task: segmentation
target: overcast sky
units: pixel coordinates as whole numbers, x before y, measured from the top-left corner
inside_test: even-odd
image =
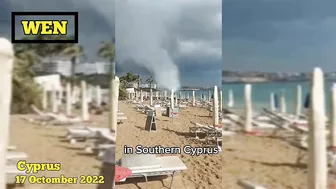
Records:
[[[326,71],[336,70],[336,0],[223,0],[223,69],[234,70],[250,70],[273,71],[309,71],[316,66],[320,66]]]
[[[157,22],[161,19],[165,22],[169,23],[169,27],[166,27],[167,31],[162,37],[162,46],[179,70],[182,85],[195,85],[208,86],[219,85],[221,82],[221,31],[222,27],[221,14],[221,0],[160,0],[159,4],[154,0],[135,0],[138,2],[144,2],[142,8],[151,15],[156,14]],[[115,31],[115,17],[114,2],[110,0],[59,0],[55,1],[37,0],[21,1],[23,0],[6,0],[0,2],[0,15],[2,19],[0,21],[0,34],[7,36],[10,31],[10,12],[15,11],[79,11],[79,28],[80,32],[79,41],[86,48],[86,53],[91,60],[98,60],[96,54],[100,41],[113,39]],[[130,70],[137,71],[146,74],[146,69],[138,64],[134,64],[132,60],[118,62],[117,67],[118,74]],[[148,25],[150,20],[143,19],[143,25]],[[166,11],[156,11],[164,8]],[[149,27],[147,32],[151,32]],[[131,2],[133,0],[124,0]]]

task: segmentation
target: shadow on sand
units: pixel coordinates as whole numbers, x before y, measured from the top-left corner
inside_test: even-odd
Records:
[[[124,182],[116,182],[116,186],[120,185],[129,184],[133,184],[139,189],[145,189],[146,187],[146,185],[144,187],[140,187],[139,184],[139,183],[143,183],[147,184],[146,183],[145,178],[130,178],[128,179]],[[163,179],[165,179],[169,177],[167,176],[157,176],[153,177],[148,177],[148,183],[152,181],[160,181],[165,188],[169,188],[169,186],[166,186],[163,181]]]
[[[285,162],[275,163],[259,161],[251,160],[241,158],[237,158],[244,161],[247,161],[251,163],[255,163],[267,166],[274,167],[288,167],[292,168],[307,169],[308,167],[306,163],[293,163]]]
[[[162,128],[162,130],[167,131],[171,133],[175,133],[176,135],[181,136],[188,138],[193,138],[194,137],[192,133],[188,132],[181,132],[173,130],[166,128]]]

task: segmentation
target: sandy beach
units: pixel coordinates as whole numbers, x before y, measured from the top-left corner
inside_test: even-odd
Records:
[[[196,108],[190,107],[182,109],[177,118],[175,118],[173,122],[172,119],[165,116],[159,117],[156,119],[158,130],[155,132],[149,132],[144,129],[145,125],[146,115],[136,110],[134,105],[121,102],[119,105],[119,109],[126,114],[128,118],[124,124],[118,126],[116,153],[116,159],[119,159],[123,154],[124,145],[135,147],[136,145],[151,146],[160,145],[166,147],[182,147],[189,144],[193,146],[203,146],[198,142],[188,138],[189,134],[190,121],[206,124],[211,124],[212,120],[208,111],[202,108]],[[188,170],[176,175],[174,179],[173,188],[199,189],[203,188],[212,189],[217,189],[222,188],[222,178],[221,169],[222,163],[220,154],[214,155],[189,156],[191,155],[182,154],[178,155],[188,168]],[[133,189],[145,187],[144,179],[131,179],[125,183],[117,184],[116,189]],[[164,179],[160,178],[152,180],[148,183],[148,188],[159,189],[170,185],[171,177]]]
[[[37,174],[39,176],[56,177],[62,175],[69,177],[78,177],[81,175],[98,175],[101,162],[96,157],[85,154],[83,148],[85,143],[69,144],[63,137],[66,133],[64,126],[42,126],[29,123],[21,119],[19,115],[13,115],[11,118],[10,143],[18,147],[17,151],[23,151],[29,155],[27,162],[61,163],[61,171],[42,171]],[[133,146],[140,144],[144,146],[150,146],[161,145],[167,147],[182,147],[189,144],[193,146],[202,146],[202,144],[187,137],[189,132],[190,121],[194,121],[200,123],[211,123],[211,119],[207,110],[200,108],[195,108],[189,107],[182,110],[178,117],[172,122],[171,118],[161,116],[157,120],[158,132],[149,132],[144,130],[146,115],[136,110],[132,104],[121,101],[119,104],[120,111],[125,113],[128,119],[122,124],[118,126],[118,130],[116,152],[116,160],[122,156],[124,145]],[[222,181],[221,169],[222,161],[220,155],[209,155],[191,156],[182,153],[179,156],[189,169],[177,175],[174,178],[173,188],[186,188],[190,189],[203,188],[208,188],[212,189],[221,188]],[[21,189],[38,188],[67,188],[71,189],[82,188],[95,188],[96,186],[92,184],[84,184],[52,185],[48,184],[40,185],[36,184],[32,185],[27,182]],[[117,184],[116,188],[120,189],[145,188],[145,184],[144,179],[129,179],[125,183]],[[148,188],[164,188],[169,185],[172,177],[160,177],[149,180]],[[96,126],[102,127],[107,125],[107,112],[103,115],[91,115],[91,118],[94,122]]]
[[[300,150],[300,153],[304,154],[303,158],[300,164],[296,164],[296,160],[299,154],[299,149],[291,145],[280,138],[275,138],[270,135],[262,136],[250,136],[238,135],[230,138],[224,139],[223,144],[223,188],[241,189],[237,184],[238,179],[245,179],[251,182],[259,184],[270,189],[308,189],[307,174],[307,151]],[[336,181],[334,175],[330,175],[329,180],[330,189],[336,188]]]
[[[37,176],[58,177],[62,174],[67,177],[80,177],[80,175],[98,175],[101,163],[96,157],[85,154],[83,149],[84,143],[71,144],[64,139],[67,130],[62,126],[45,126],[35,125],[21,119],[19,115],[11,115],[10,138],[10,144],[17,147],[17,151],[21,151],[27,153],[29,157],[28,157],[27,162],[32,163],[61,163],[61,171],[42,171],[37,174]],[[47,184],[30,184],[26,180],[24,187],[16,187],[18,188],[27,189],[34,188],[38,189],[51,188],[59,189],[57,188],[75,189],[96,188],[96,186],[92,184],[69,184],[65,185],[57,184],[59,185]],[[97,126],[106,126],[107,118],[106,116],[95,116],[91,115],[93,121],[94,119]],[[34,115],[30,116],[34,118]]]
[[[191,189],[204,188],[215,189],[219,188],[240,189],[237,183],[238,179],[243,179],[260,184],[267,188],[286,189],[307,189],[307,174],[306,157],[302,160],[302,164],[295,164],[299,150],[280,138],[267,136],[248,136],[240,135],[224,138],[223,152],[219,155],[210,155],[192,156],[184,154],[178,155],[189,169],[176,175],[174,179],[173,188],[184,188]],[[93,156],[85,154],[83,148],[85,143],[70,144],[64,140],[65,128],[61,126],[44,126],[34,125],[21,119],[19,115],[11,116],[10,144],[16,145],[19,151],[23,151],[29,155],[28,162],[61,163],[62,169],[56,172],[47,171],[39,172],[38,176],[58,177],[62,174],[68,177],[78,177],[82,175],[98,175],[101,162]],[[123,154],[124,145],[133,146],[140,144],[144,146],[161,145],[167,147],[190,145],[195,146],[201,146],[200,142],[188,138],[188,128],[191,120],[200,123],[212,123],[208,111],[202,108],[189,107],[181,110],[178,118],[174,119],[162,116],[157,118],[158,132],[149,132],[144,130],[146,115],[136,110],[132,104],[120,101],[119,108],[128,118],[124,123],[118,126],[116,153],[116,159],[120,158]],[[69,189],[90,188],[97,187],[91,184],[84,184],[52,185],[48,184],[40,185],[26,183],[21,189],[40,188],[65,188]],[[130,179],[123,183],[118,183],[115,188],[120,189],[146,188],[144,179]],[[149,180],[147,188],[164,188],[169,185],[172,177],[157,177]],[[107,125],[107,112],[103,115],[90,115],[99,128]],[[331,188],[336,181],[331,175],[329,181]],[[307,154],[304,150],[300,152]]]

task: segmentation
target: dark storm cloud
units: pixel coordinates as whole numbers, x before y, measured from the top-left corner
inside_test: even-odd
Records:
[[[112,40],[114,33],[114,25],[111,25],[109,21],[102,15],[97,10],[93,9],[87,1],[79,1],[59,0],[55,1],[33,0],[26,1],[16,0],[12,0],[10,1],[0,2],[0,7],[5,7],[5,15],[2,11],[1,14],[5,16],[1,18],[6,18],[5,22],[8,23],[10,20],[10,12],[31,11],[45,12],[60,11],[64,12],[68,11],[79,12],[79,41],[85,48],[86,53],[90,60],[92,61],[96,60],[96,53],[99,46],[100,41]]]
[[[223,4],[223,69],[244,70],[287,71],[306,71],[310,70],[315,66],[319,66],[325,69],[331,69],[335,70],[334,62],[335,56],[331,49],[335,47],[336,43],[335,31],[336,11],[333,10],[336,5],[336,1],[328,0],[299,0],[295,1],[289,0],[226,0]]]
[[[183,19],[178,20],[171,29],[172,35],[166,39],[165,48],[173,58],[180,61],[175,63],[181,66],[202,60],[205,65],[212,61],[207,61],[207,57],[218,56],[218,52],[213,55],[213,51],[220,48],[221,44],[220,37],[220,30],[216,27],[221,27],[219,22],[212,25],[213,15],[220,13],[220,0],[216,0],[202,1],[198,0],[190,1],[182,1],[173,0],[169,1],[165,1],[167,8],[174,9],[183,5],[184,9],[184,13]],[[6,0],[0,2],[0,34],[4,36],[9,36],[10,28],[10,12],[15,11],[75,11],[79,12],[79,41],[85,48],[86,53],[91,61],[101,60],[96,55],[100,41],[112,40],[114,36],[114,25],[115,21],[114,8],[114,1],[108,0],[59,0],[55,1],[37,0],[21,1],[23,0]],[[204,77],[203,81],[209,85],[213,85],[212,78],[207,78],[207,73],[217,64],[216,68],[220,69],[220,60],[216,63],[212,63],[211,66],[205,66],[203,70],[198,70],[197,67],[190,66],[192,71],[199,79],[184,79],[192,82],[189,84],[196,84],[200,78]],[[193,43],[196,41],[200,41],[204,43],[202,52],[199,50],[195,51],[183,49],[180,42],[186,42]],[[122,70],[127,70],[133,64],[130,63],[126,64],[118,64],[117,71]],[[182,62],[184,61],[180,56],[196,57],[194,61]],[[143,68],[138,72],[146,72]],[[185,76],[181,76],[183,81]],[[187,56],[185,53],[187,50]]]

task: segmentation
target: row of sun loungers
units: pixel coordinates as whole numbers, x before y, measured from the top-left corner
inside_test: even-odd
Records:
[[[5,169],[6,171],[6,183],[9,184],[14,184],[15,182],[15,176],[21,176],[26,175],[25,171],[21,171],[17,169],[17,162],[21,160],[26,160],[28,157],[27,153],[16,151],[15,152],[16,148],[15,146],[8,146],[7,150],[6,157],[7,164]]]

